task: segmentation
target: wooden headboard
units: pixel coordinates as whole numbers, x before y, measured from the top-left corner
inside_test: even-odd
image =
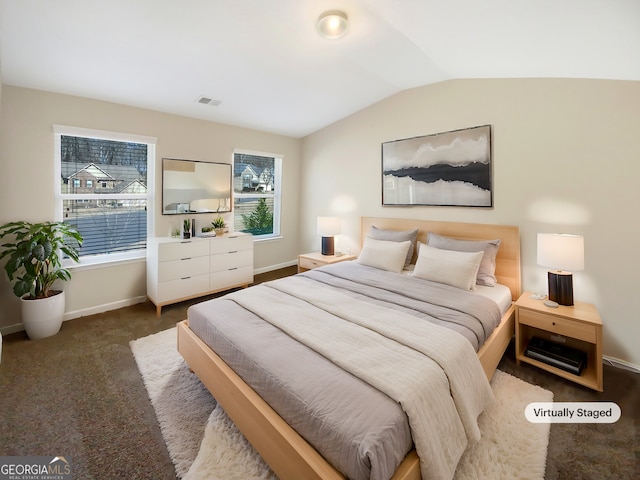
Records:
[[[520,242],[519,227],[513,226],[434,221],[392,218],[372,217],[361,217],[361,246],[372,225],[378,228],[397,230],[411,230],[418,228],[418,242],[427,243],[427,235],[429,231],[458,239],[473,240],[485,240],[500,239],[501,243],[496,258],[496,276],[498,283],[505,285],[511,290],[513,301],[517,300],[521,293],[520,248]]]

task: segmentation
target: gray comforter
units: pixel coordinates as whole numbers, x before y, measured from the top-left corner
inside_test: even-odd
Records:
[[[358,353],[357,368],[340,368],[343,360],[332,355],[333,347],[323,352],[324,338],[321,342],[293,340],[299,335],[289,330],[289,325],[278,324],[278,317],[297,317],[302,323],[313,318],[321,325],[330,325],[343,315],[332,306],[331,297],[345,304],[345,298],[352,298],[362,315],[378,310],[390,322],[415,318],[460,332],[476,350],[500,320],[499,308],[489,300],[448,286],[365,267],[353,262],[345,262],[263,285],[260,289],[252,288],[194,306],[189,311],[190,327],[208,344],[290,424],[332,464],[350,478],[388,479],[413,445],[408,419],[392,388],[385,389],[374,375],[357,375],[361,363],[369,363],[359,350],[369,350],[369,332],[353,339],[353,350]],[[411,423],[422,445],[428,437],[459,435],[466,430],[466,437],[476,439],[477,435],[469,418],[448,422],[459,424],[456,431],[448,431],[435,424]],[[449,476],[467,442],[458,441],[440,451],[436,448],[432,455],[444,455],[452,466],[437,471],[439,477]],[[485,386],[474,386],[458,400],[444,399],[449,403],[469,403],[470,392],[479,391],[478,400],[468,410],[467,417],[476,416],[489,399]],[[286,315],[273,307],[285,296],[300,292],[293,315]],[[449,387],[452,392],[465,389],[463,382],[461,386],[454,383]],[[389,371],[389,360],[380,365],[380,372]],[[340,330],[340,338],[351,333]],[[432,458],[429,464],[440,463]]]

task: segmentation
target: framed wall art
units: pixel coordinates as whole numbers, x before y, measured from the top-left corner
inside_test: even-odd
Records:
[[[382,206],[447,206],[492,207],[491,125],[484,125],[475,127],[405,139],[382,143]]]

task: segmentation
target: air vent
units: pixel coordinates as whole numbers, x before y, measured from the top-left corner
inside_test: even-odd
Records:
[[[209,97],[201,96],[203,97],[198,98],[197,102],[201,104],[204,104],[214,106],[218,106],[222,103],[221,102],[220,100],[213,99]]]

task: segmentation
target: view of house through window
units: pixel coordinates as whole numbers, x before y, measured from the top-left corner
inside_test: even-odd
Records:
[[[84,237],[84,243],[80,250],[81,257],[121,254],[145,249],[147,240],[148,188],[147,173],[151,147],[145,143],[136,143],[77,136],[59,135],[60,185],[60,195],[62,203],[62,220],[75,226]]]
[[[233,179],[234,189],[234,230],[250,233],[259,238],[271,237],[280,235],[280,208],[282,157],[276,155],[235,152],[234,157]]]

